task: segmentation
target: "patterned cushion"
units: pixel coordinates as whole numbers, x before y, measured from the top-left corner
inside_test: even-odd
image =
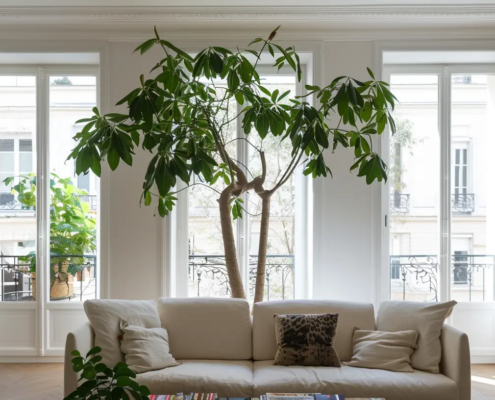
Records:
[[[333,346],[337,328],[338,314],[304,314],[300,315],[292,314],[286,315],[275,315],[275,328],[278,347],[274,364],[287,366],[291,365],[312,366],[323,366],[340,367],[340,360]]]

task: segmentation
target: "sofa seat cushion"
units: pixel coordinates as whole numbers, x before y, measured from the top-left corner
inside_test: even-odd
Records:
[[[253,386],[253,365],[252,361],[208,360],[177,360],[181,365],[160,370],[147,372],[137,375],[137,379],[140,384],[145,385],[149,388],[152,394],[171,394],[183,392],[212,393],[218,393],[219,397],[251,397]]]
[[[441,374],[433,374],[415,370],[413,373],[396,372],[374,369],[369,369],[344,366],[339,368],[327,367],[275,366],[272,361],[255,361],[254,366],[254,396],[257,397],[268,392],[303,393],[344,394],[346,398],[351,397],[382,397],[388,400],[459,400],[458,388],[454,381]]]

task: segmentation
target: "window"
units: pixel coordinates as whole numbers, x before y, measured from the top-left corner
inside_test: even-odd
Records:
[[[452,211],[455,213],[469,213],[474,212],[474,194],[469,193],[468,186],[468,143],[454,143],[453,147],[452,164],[454,169],[452,175]]]
[[[42,297],[37,290],[48,291],[45,298],[54,301],[83,301],[97,296],[97,229],[98,181],[91,173],[84,176],[74,176],[75,164],[65,161],[74,145],[73,136],[81,129],[74,122],[90,115],[93,107],[97,105],[97,69],[90,67],[82,69],[78,67],[26,68],[26,75],[18,76],[8,75],[9,68],[5,67],[7,72],[3,75],[0,70],[0,301],[37,301]],[[36,240],[45,236],[45,232],[49,232],[50,241]],[[45,151],[41,154],[36,154],[37,144]]]
[[[203,296],[230,297],[220,225],[217,199],[218,193],[200,184],[188,189],[187,202],[188,257],[187,292],[189,296]],[[300,178],[293,178],[277,191],[272,199],[267,264],[265,299],[289,299],[295,297],[295,281],[296,255],[303,244],[296,243],[296,191],[297,179],[305,179],[299,171]],[[244,137],[240,125],[234,123],[224,139],[230,143],[228,150],[230,155],[241,164],[249,176],[256,176],[261,173],[261,165],[255,147],[264,149],[269,154],[267,184],[269,188],[288,163],[290,155],[290,144],[285,143],[280,147],[279,141],[269,137],[263,141],[253,135],[251,144],[237,138]],[[233,222],[240,267],[246,294],[251,300],[254,296],[254,286],[256,273],[261,201],[255,193],[249,191],[243,198],[245,211],[243,217]],[[302,85],[298,83],[294,74],[283,70],[277,75],[264,74],[262,67],[259,72],[267,88],[271,91],[278,89],[280,93],[291,90],[285,101],[302,93]],[[234,117],[241,110],[233,103],[228,111]],[[220,192],[226,184],[219,179],[213,188]]]
[[[493,104],[495,77],[495,66],[477,67],[404,65],[386,67],[385,71],[393,92],[400,101],[394,112],[398,127],[396,137],[389,137],[387,144],[391,167],[388,193],[390,225],[386,227],[389,237],[389,257],[387,274],[390,278],[390,298],[423,301],[434,301],[454,299],[458,301],[488,301],[494,298],[494,275],[495,261],[492,244],[494,240],[490,217],[495,203],[495,192],[489,177],[481,171],[491,170],[489,147],[495,145],[495,137],[491,124],[495,111]],[[410,238],[409,248],[400,255],[397,253],[394,238],[406,232]],[[399,190],[409,195],[408,213],[402,213],[397,210]],[[405,277],[402,282],[396,281],[398,257]],[[401,145],[400,157],[397,146],[398,141]]]

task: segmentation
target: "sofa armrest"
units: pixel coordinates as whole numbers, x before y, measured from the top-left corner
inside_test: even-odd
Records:
[[[71,362],[72,358],[71,352],[74,350],[78,350],[81,354],[84,357],[89,350],[94,346],[94,332],[89,321],[88,321],[67,335],[64,359],[64,396],[66,396],[78,388],[78,384],[79,374],[73,371]]]
[[[444,324],[441,335],[442,351],[442,357],[440,365],[440,372],[458,383],[459,395],[460,400],[471,400],[471,384],[470,351],[468,338],[466,334],[449,325]]]

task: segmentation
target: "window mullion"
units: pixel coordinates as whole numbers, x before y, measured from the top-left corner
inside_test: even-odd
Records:
[[[440,110],[439,127],[441,148],[440,161],[440,227],[440,261],[439,265],[440,289],[440,301],[446,301],[450,299],[451,259],[450,253],[451,231],[451,148],[451,73],[448,66],[444,66],[442,72],[439,82],[439,103]]]
[[[38,239],[37,237],[36,270],[37,300],[38,343],[38,350],[40,355],[44,355],[45,351],[45,339],[46,335],[45,326],[45,305],[48,300],[49,276],[49,232],[48,187],[48,181],[46,177],[48,173],[49,154],[48,117],[49,106],[48,81],[45,76],[45,72],[43,68],[39,68],[37,73],[36,96],[36,111],[37,115],[36,130],[36,175],[37,183],[36,187],[37,193],[37,208],[36,218]]]
[[[249,234],[250,216],[244,211],[244,218],[237,218],[236,231],[237,256],[239,261],[239,266],[246,296],[249,297],[249,251],[250,245],[249,240],[250,236]],[[249,168],[249,150],[245,140],[237,140],[236,152],[238,160],[241,164],[240,167],[249,179],[247,168]],[[241,117],[239,115],[236,125],[236,134],[238,139],[244,138],[244,134],[242,130]],[[244,206],[247,211],[249,208],[249,193],[244,193],[241,197],[244,202]],[[242,111],[242,106],[237,103],[237,115]]]

